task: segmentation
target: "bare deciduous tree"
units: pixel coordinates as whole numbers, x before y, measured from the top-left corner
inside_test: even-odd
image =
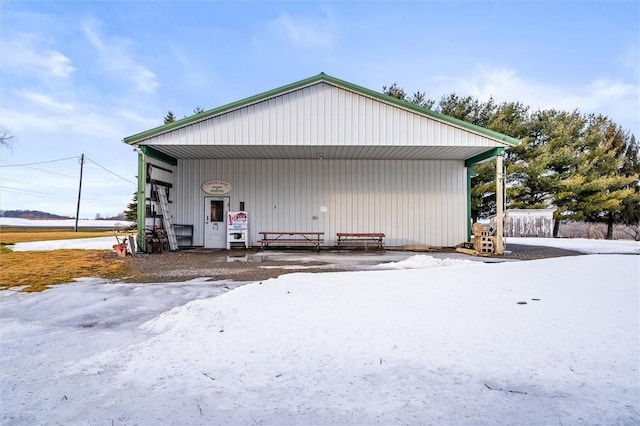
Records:
[[[16,138],[16,136],[8,129],[4,127],[0,126],[0,146],[9,147],[15,142]]]

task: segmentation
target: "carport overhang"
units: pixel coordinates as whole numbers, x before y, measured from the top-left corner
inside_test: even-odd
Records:
[[[175,167],[180,159],[293,159],[398,160],[453,160],[464,161],[467,173],[467,242],[471,240],[471,223],[472,217],[471,204],[471,194],[473,173],[472,166],[487,161],[500,157],[504,154],[505,147],[484,148],[480,147],[446,147],[422,146],[404,147],[392,146],[388,147],[372,146],[221,146],[147,145],[133,145],[138,148],[139,156],[139,177],[144,173],[144,155],[164,162]],[[496,187],[501,188],[504,184],[501,170],[502,166],[496,165]],[[503,197],[496,201],[496,206],[500,213],[501,217],[504,210]],[[497,234],[498,239],[502,241],[502,236]],[[138,191],[145,191],[141,186]]]

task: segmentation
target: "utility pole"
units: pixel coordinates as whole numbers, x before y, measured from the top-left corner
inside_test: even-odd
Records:
[[[76,216],[75,223],[74,232],[78,232],[78,225],[79,215],[81,196],[82,182],[83,172],[84,158],[84,154],[81,154],[80,161],[80,171],[79,186],[77,204]]]

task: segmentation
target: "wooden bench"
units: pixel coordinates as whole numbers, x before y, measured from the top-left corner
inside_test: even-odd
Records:
[[[369,246],[376,246],[380,251],[384,251],[384,243],[385,233],[337,233],[337,247],[338,251],[345,246],[364,246],[365,250],[367,250]]]
[[[324,232],[300,232],[278,231],[262,231],[258,233],[262,238],[257,242],[261,244],[261,250],[263,251],[273,245],[285,246],[298,245],[300,244],[305,245],[315,245],[318,253],[320,249],[320,245],[324,243]]]

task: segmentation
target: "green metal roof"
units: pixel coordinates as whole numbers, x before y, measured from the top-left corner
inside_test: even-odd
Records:
[[[166,124],[124,138],[124,143],[134,144],[163,133],[201,121],[241,107],[259,102],[315,83],[324,82],[397,106],[417,113],[470,131],[512,146],[519,146],[520,140],[464,121],[416,105],[339,79],[320,72],[320,74],[274,89],[212,109]]]

